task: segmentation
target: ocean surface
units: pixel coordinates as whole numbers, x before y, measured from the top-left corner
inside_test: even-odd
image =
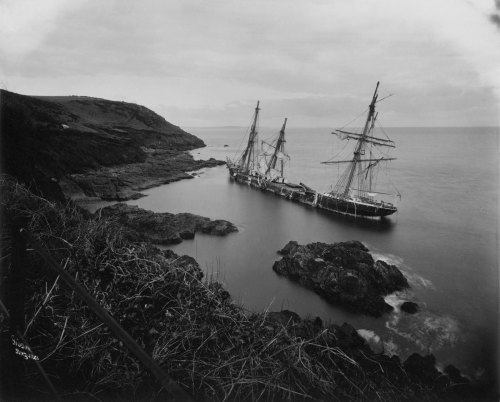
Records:
[[[498,355],[499,289],[498,257],[499,137],[497,128],[391,128],[384,131],[397,144],[391,155],[397,158],[379,177],[387,192],[400,193],[402,199],[396,198],[399,212],[386,219],[355,219],[305,207],[231,181],[224,166],[202,170],[195,179],[178,182],[145,191],[146,197],[127,203],[158,212],[190,212],[210,217],[229,220],[238,226],[239,232],[223,237],[201,235],[172,247],[175,252],[194,256],[208,275],[223,282],[235,300],[249,310],[256,311],[290,309],[304,316],[318,316],[327,322],[349,322],[378,350],[399,354],[403,359],[414,352],[424,354],[433,353],[442,367],[452,363],[469,376],[481,380],[497,378]],[[396,309],[382,318],[374,318],[352,313],[328,303],[312,292],[276,274],[272,269],[273,262],[281,257],[275,252],[293,239],[303,244],[318,241],[331,243],[359,239],[369,248],[376,259],[382,259],[398,266],[412,285],[409,290],[388,296],[387,300]],[[339,168],[318,163],[330,159],[342,149],[328,129],[293,128],[289,123],[286,147],[290,160],[286,174],[289,180],[324,191],[336,180]],[[246,128],[222,128],[193,128],[187,130],[205,141],[207,147],[192,152],[197,159],[234,157],[246,143]],[[399,306],[406,300],[417,302],[421,310],[414,316],[401,312]],[[260,139],[269,139],[278,134],[279,128],[260,129]]]

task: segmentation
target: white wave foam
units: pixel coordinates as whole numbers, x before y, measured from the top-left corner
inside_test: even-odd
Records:
[[[403,292],[395,292],[384,297],[384,301],[392,307],[393,307],[393,314],[396,313],[394,314],[400,313],[400,307],[406,300],[407,299],[403,296]]]
[[[388,264],[397,266],[401,271],[408,281],[412,287],[417,288],[429,288],[435,290],[433,283],[429,280],[414,272],[414,270],[408,265],[404,263],[404,259],[398,256],[391,254],[384,254],[376,252],[372,252],[370,253],[375,261],[380,260],[385,262]]]
[[[381,339],[374,331],[363,329],[358,329],[357,332],[368,344],[372,350],[376,353],[380,353],[384,352],[385,348],[384,349],[384,344],[381,340]]]
[[[359,335],[365,339],[367,341],[380,342],[380,338],[374,331],[363,329],[358,329],[357,331]]]
[[[399,349],[395,342],[391,339],[382,341],[382,340],[374,331],[365,329],[358,329],[357,332],[368,344],[372,350],[376,353],[384,353],[389,356],[397,354]]]
[[[418,314],[412,315],[393,313],[386,323],[386,327],[394,333],[418,346],[424,352],[431,353],[444,347],[452,346],[458,343],[462,338],[460,324],[456,319],[450,316],[440,316],[430,312],[422,311]]]
[[[374,252],[370,252],[370,253],[375,261],[380,260],[381,260],[387,263],[387,264],[399,266],[403,265],[404,260],[400,257],[392,254],[385,254]]]
[[[412,287],[419,288],[429,288],[435,290],[433,283],[429,280],[413,272],[409,272],[407,271],[401,270],[408,281]]]
[[[387,341],[386,341],[382,344],[384,344],[384,350],[386,355],[392,356],[398,354],[398,347],[394,342],[392,339]]]

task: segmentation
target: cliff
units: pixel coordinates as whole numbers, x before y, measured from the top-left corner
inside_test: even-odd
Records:
[[[218,161],[196,161],[184,151],[204,146],[203,141],[177,127],[144,106],[128,103],[88,97],[72,96],[43,97],[21,95],[1,89],[0,94],[0,119],[2,154],[2,170],[51,198],[63,199],[63,193],[73,198],[88,197],[98,197],[108,199],[126,199],[138,197],[137,190],[189,177],[184,172],[218,164]]]

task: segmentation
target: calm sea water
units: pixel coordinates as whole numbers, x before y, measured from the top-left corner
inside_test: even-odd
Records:
[[[397,146],[392,155],[398,158],[380,178],[388,191],[395,188],[401,193],[398,213],[385,220],[356,220],[305,207],[230,181],[225,167],[203,170],[196,179],[178,182],[146,191],[148,196],[128,203],[159,212],[190,212],[213,218],[226,219],[236,224],[240,231],[225,237],[216,237],[197,234],[194,240],[172,247],[177,253],[193,255],[207,272],[223,281],[235,300],[254,311],[291,309],[304,316],[320,316],[323,320],[338,323],[349,322],[376,346],[405,357],[414,352],[435,354],[440,365],[453,364],[473,378],[496,377],[499,299],[498,248],[498,131],[490,128],[392,128],[385,131]],[[351,313],[328,303],[312,292],[276,275],[272,269],[273,262],[281,257],[275,252],[292,239],[302,244],[318,241],[333,243],[353,239],[363,241],[377,258],[396,264],[409,280],[412,289],[387,297],[396,310],[380,319]],[[318,163],[334,156],[340,149],[327,129],[301,129],[290,127],[287,131],[287,149],[291,159],[287,174],[291,181],[305,183],[318,190],[326,190],[335,180],[338,168]],[[234,156],[244,142],[245,128],[194,128],[189,131],[203,139],[208,147],[193,151],[194,157],[223,159]],[[414,315],[403,314],[398,308],[405,299],[420,304],[420,312]],[[279,133],[277,128],[273,130],[260,129],[263,136],[269,138]]]

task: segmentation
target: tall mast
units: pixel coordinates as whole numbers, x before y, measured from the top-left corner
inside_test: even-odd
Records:
[[[278,157],[278,153],[284,153],[285,135],[285,129],[287,121],[287,118],[285,118],[276,143],[275,149],[266,170],[265,174],[266,176],[270,173],[271,169],[275,168]],[[284,163],[281,158],[281,177],[283,177],[284,171]]]
[[[351,162],[348,179],[342,196],[347,196],[354,176],[355,171],[357,166],[360,161],[362,154],[362,150],[364,143],[369,131],[372,124],[372,121],[375,115],[375,105],[378,97],[378,93],[379,82],[377,82],[376,88],[371,102],[369,106],[369,110],[365,125],[362,134],[359,138],[356,148],[354,152],[354,156]]]
[[[373,177],[373,167],[377,165],[377,161],[370,163],[367,168],[369,175],[369,179],[368,192],[372,193],[373,187],[372,189]],[[369,132],[373,132],[375,124],[375,122],[378,116],[378,112],[377,112],[372,119],[370,128]],[[373,159],[372,149],[370,149],[370,159]]]
[[[240,159],[239,165],[244,171],[248,173],[255,165],[255,146],[258,132],[257,131],[258,116],[260,110],[259,106],[260,102],[259,100],[255,109],[253,120],[251,127],[247,146]]]

